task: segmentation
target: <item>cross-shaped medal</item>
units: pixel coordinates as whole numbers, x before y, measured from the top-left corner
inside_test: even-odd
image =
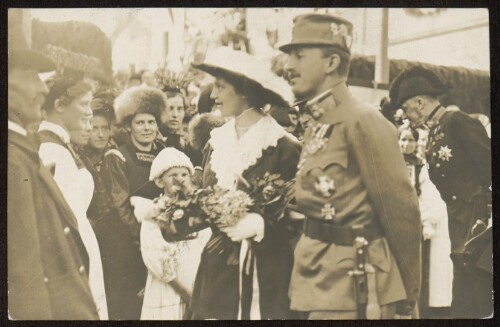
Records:
[[[333,219],[333,217],[335,214],[335,208],[333,207],[328,203],[324,205],[321,211],[322,216],[326,219],[329,220]]]

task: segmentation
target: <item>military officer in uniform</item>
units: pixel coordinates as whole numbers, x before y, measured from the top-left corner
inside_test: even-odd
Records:
[[[375,108],[354,98],[346,84],[349,68],[353,26],[350,22],[335,16],[320,14],[306,14],[295,17],[291,43],[279,47],[290,56],[286,68],[287,78],[296,97],[307,99],[307,108],[314,120],[306,129],[296,185],[296,199],[299,210],[306,216],[304,231],[295,249],[295,259],[289,293],[293,310],[308,312],[308,319],[392,319],[397,314],[409,316],[418,298],[420,289],[420,249],[421,229],[417,196],[408,178],[403,157],[398,146],[397,131]]]
[[[451,244],[452,259],[454,263],[454,272],[452,306],[452,317],[457,318],[483,318],[492,314],[492,261],[491,244],[477,256],[466,257],[469,250],[466,245],[473,235],[473,226],[486,228],[489,216],[488,205],[490,197],[489,190],[491,183],[491,143],[486,131],[480,122],[461,111],[446,110],[439,102],[439,97],[447,92],[446,86],[434,73],[419,66],[415,66],[397,76],[390,87],[390,97],[393,108],[402,108],[412,125],[416,127],[425,125],[430,129],[426,152],[430,179],[436,186],[447,206],[449,220],[448,225]],[[480,256],[485,260],[477,260]]]

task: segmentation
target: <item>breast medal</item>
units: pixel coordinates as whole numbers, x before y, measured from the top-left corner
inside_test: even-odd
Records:
[[[438,158],[442,160],[442,161],[446,161],[449,162],[450,158],[454,156],[451,153],[452,149],[448,148],[447,144],[446,146],[441,146],[440,150],[438,150]]]
[[[314,185],[314,187],[317,193],[318,192],[321,196],[325,197],[329,197],[332,195],[335,190],[335,184],[333,179],[327,176],[318,176]]]

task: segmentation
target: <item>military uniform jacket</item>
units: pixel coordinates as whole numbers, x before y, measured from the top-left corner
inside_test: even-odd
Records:
[[[8,149],[8,205],[7,210],[9,311],[10,318],[28,320],[81,320],[98,319],[96,308],[90,290],[85,266],[88,262],[88,257],[78,231],[77,221],[50,173],[41,163],[35,144],[26,137],[9,130]]]
[[[381,227],[386,237],[375,241],[369,246],[369,260],[377,270],[378,299],[380,304],[392,303],[406,298],[413,301],[418,298],[420,283],[420,247],[421,227],[417,196],[409,180],[403,157],[398,146],[396,129],[374,108],[356,100],[349,94],[338,106],[325,109],[324,114],[306,131],[296,184],[296,200],[300,211],[309,219],[322,219],[341,227],[373,223]],[[347,271],[354,266],[355,248],[322,242],[303,235],[297,245],[295,252],[295,263],[290,290],[292,309],[305,311],[320,310],[356,310],[352,280]]]
[[[487,218],[487,197],[488,189],[491,184],[491,142],[482,124],[477,120],[460,111],[448,111],[443,114],[438,123],[430,129],[426,153],[430,178],[440,193],[448,208],[450,236],[453,251],[462,246],[469,235],[470,229],[476,220]],[[473,217],[465,212],[463,207],[475,203]]]

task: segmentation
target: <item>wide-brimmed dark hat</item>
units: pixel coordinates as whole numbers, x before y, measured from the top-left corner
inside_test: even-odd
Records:
[[[409,99],[416,96],[423,95],[435,96],[437,97],[445,94],[449,91],[447,87],[435,73],[421,66],[414,66],[402,72],[395,78],[390,87],[389,94],[391,106],[393,108],[400,108]]]
[[[247,80],[260,87],[262,96],[270,100],[270,104],[276,104],[284,106],[288,106],[293,96],[287,83],[273,73],[269,63],[261,61],[254,57],[244,52],[231,49],[227,47],[220,47],[208,53],[203,62],[193,62],[192,65],[196,68],[206,72],[217,77],[225,77],[234,80]]]
[[[36,51],[32,51],[29,47],[22,29],[22,23],[23,13],[22,9],[8,9],[8,63],[10,67],[22,66],[35,68],[40,73],[53,71],[57,68],[55,63],[46,56]]]
[[[283,45],[278,48],[282,51],[288,54],[294,47],[313,46],[333,46],[349,54],[353,39],[353,26],[351,22],[342,18],[333,15],[312,13],[296,16],[293,21],[294,25],[292,32],[292,38],[291,42]]]

